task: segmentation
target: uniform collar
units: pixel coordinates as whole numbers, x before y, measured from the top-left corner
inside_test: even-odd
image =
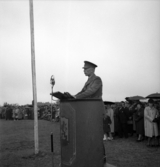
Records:
[[[94,73],[87,79],[90,80],[96,76]]]

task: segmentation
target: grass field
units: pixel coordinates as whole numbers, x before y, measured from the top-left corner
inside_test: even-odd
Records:
[[[51,142],[50,135],[52,131],[54,135],[54,155],[55,167],[60,163],[60,141],[59,132],[60,126],[59,128],[59,123],[55,123],[43,120],[39,120],[38,124],[39,128],[39,148],[40,152],[39,155],[35,156],[34,153],[34,122],[33,120],[29,120],[11,121],[0,120],[0,167],[52,167]]]
[[[51,146],[50,135],[52,131],[54,135],[54,167],[58,167],[60,162],[60,135],[59,137],[60,130],[59,123],[42,120],[38,120],[39,130],[39,146],[40,152],[36,157],[34,154],[34,124],[33,120],[9,121],[4,120],[0,120],[0,167],[52,167],[52,158],[50,144]],[[135,136],[127,139],[121,139],[117,138],[112,141],[108,141],[104,142],[106,151],[107,158],[107,162],[118,167],[160,167],[160,148],[150,148],[146,147],[146,142],[142,142],[138,143],[134,141],[136,140]]]

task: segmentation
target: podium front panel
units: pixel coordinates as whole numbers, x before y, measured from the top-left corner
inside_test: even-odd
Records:
[[[103,167],[103,158],[104,154],[103,149],[103,118],[104,106],[102,101],[100,100],[70,100],[66,101],[62,101],[60,104],[60,110],[61,110],[60,114],[61,118],[60,125],[61,129],[60,133],[61,137],[61,167]]]

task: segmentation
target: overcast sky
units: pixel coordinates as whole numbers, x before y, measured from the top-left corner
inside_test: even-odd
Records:
[[[54,91],[67,91],[74,95],[82,89],[87,79],[82,68],[86,59],[98,65],[95,73],[102,78],[103,84],[103,100],[114,101],[118,101],[125,100],[125,97],[137,95],[146,96],[152,93],[160,92],[160,1],[148,0],[109,1],[72,1],[34,0],[33,4],[34,8],[35,47],[36,64],[37,102],[50,102],[50,94],[51,90],[50,81],[51,74],[55,76],[56,83],[54,87]],[[23,104],[30,104],[33,98],[32,87],[31,60],[31,49],[29,7],[29,0],[0,0],[0,106],[5,102]]]

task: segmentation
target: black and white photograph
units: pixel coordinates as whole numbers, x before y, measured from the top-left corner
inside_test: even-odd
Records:
[[[0,167],[160,167],[160,162],[160,0],[0,0]]]

